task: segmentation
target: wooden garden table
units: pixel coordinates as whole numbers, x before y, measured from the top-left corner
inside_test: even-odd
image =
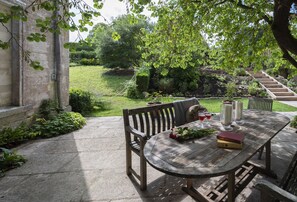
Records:
[[[235,171],[248,161],[259,150],[265,145],[266,151],[266,165],[263,171],[268,174],[272,175],[270,155],[271,153],[271,139],[290,122],[289,118],[278,113],[265,111],[249,110],[243,110],[243,117],[244,123],[241,125],[235,125],[233,131],[242,132],[245,136],[243,149],[237,150],[218,148],[216,144],[216,133],[210,136],[199,139],[185,141],[181,143],[176,140],[169,138],[170,131],[165,131],[154,136],[148,140],[144,148],[144,154],[149,164],[158,170],[167,174],[175,176],[182,177],[187,179],[187,186],[182,189],[198,201],[207,201],[207,199],[195,189],[192,184],[192,178],[198,178],[211,177],[224,175],[228,175],[228,201],[234,201],[236,196],[235,189]],[[211,127],[219,131],[221,126],[217,115],[210,121]],[[181,126],[196,127],[200,123],[197,121]]]

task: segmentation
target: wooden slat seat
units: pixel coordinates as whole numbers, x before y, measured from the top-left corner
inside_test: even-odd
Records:
[[[265,202],[270,201],[276,199],[280,201],[293,202],[297,202],[297,152],[296,152],[284,176],[281,181],[279,187],[267,181],[262,180],[258,182],[255,186],[255,187],[261,191],[261,201]]]

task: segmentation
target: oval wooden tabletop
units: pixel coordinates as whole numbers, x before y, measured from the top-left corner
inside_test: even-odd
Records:
[[[217,147],[216,136],[221,127],[218,116],[215,117],[210,121],[211,127],[217,129],[217,132],[210,136],[199,139],[185,141],[181,143],[174,139],[169,138],[170,131],[163,132],[154,136],[148,140],[144,148],[144,155],[150,165],[163,172],[172,175],[191,178],[200,177],[211,177],[226,174],[237,169],[247,161],[266,143],[270,140],[290,122],[289,118],[281,114],[273,112],[252,110],[244,110],[243,115],[244,124],[240,125],[235,125],[233,132],[239,132],[245,134],[243,149],[239,150],[227,149]],[[183,126],[192,127],[199,127],[199,121],[195,121]]]

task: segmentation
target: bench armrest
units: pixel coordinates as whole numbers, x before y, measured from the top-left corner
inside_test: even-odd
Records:
[[[147,139],[147,137],[145,133],[141,132],[138,130],[130,126],[128,126],[127,125],[126,130],[139,138],[145,140]]]
[[[291,202],[296,202],[297,200],[297,196],[294,195],[286,191],[275,185],[270,182],[262,180],[261,180],[255,185],[255,189],[256,188],[261,191],[261,195],[262,194],[268,195],[274,198],[278,199],[282,201]]]

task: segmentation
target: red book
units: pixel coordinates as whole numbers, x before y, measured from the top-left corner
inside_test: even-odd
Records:
[[[232,142],[241,144],[242,143],[244,139],[244,135],[241,133],[232,132],[228,131],[222,131],[218,133],[217,138],[218,139]]]

